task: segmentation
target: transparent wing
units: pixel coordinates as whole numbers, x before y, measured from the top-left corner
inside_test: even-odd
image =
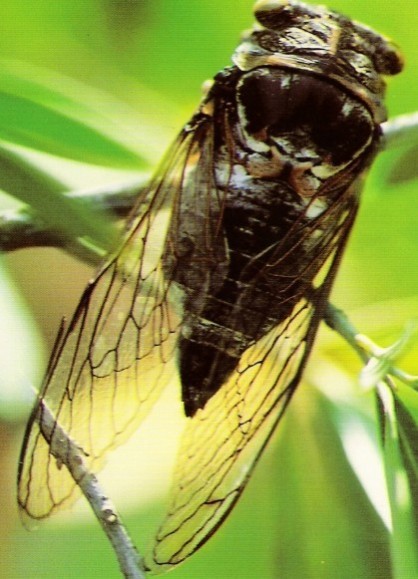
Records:
[[[210,137],[209,122],[181,134],[162,169],[161,177],[155,179],[138,208],[133,224],[121,248],[100,271],[84,293],[69,327],[57,343],[42,392],[27,429],[19,467],[18,499],[22,512],[35,519],[41,519],[78,497],[77,487],[66,468],[57,462],[49,449],[58,433],[53,433],[49,443],[43,435],[45,418],[41,409],[46,405],[56,421],[79,447],[84,455],[88,467],[94,472],[100,468],[106,452],[121,443],[134,432],[176,370],[173,355],[181,316],[180,305],[173,306],[170,296],[171,286],[164,274],[162,262],[169,222],[187,176],[185,172],[197,163],[196,144]]]
[[[324,265],[319,274],[312,279],[312,294],[300,296],[287,318],[244,352],[235,371],[217,393],[189,420],[182,438],[167,516],[159,530],[153,550],[146,563],[153,573],[160,573],[183,561],[197,550],[216,530],[226,517],[242,493],[261,454],[282,416],[298,384],[301,374],[310,351],[336,269],[356,212],[356,205],[348,201],[351,194],[347,193],[347,205],[334,206],[323,219],[333,224],[326,235],[320,239],[312,258],[324,260]]]
[[[153,572],[159,573],[183,561],[197,550],[221,524],[240,496],[260,454],[285,409],[298,382],[300,370],[307,351],[306,339],[313,312],[306,302],[301,301],[295,309],[290,318],[245,352],[236,371],[227,382],[188,423],[182,438],[171,501],[166,518],[158,533],[151,559],[147,563]]]

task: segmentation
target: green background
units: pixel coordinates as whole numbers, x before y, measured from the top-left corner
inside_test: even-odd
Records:
[[[252,0],[76,0],[59,2],[18,0],[0,5],[0,143],[3,150],[0,187],[76,232],[81,216],[55,203],[55,192],[123,182],[153,168],[171,140],[199,103],[202,82],[230,63],[230,57],[241,31],[252,24]],[[353,452],[368,463],[367,445],[376,439],[373,394],[361,391],[357,379],[361,364],[341,338],[324,329],[313,354],[306,376],[276,438],[263,458],[243,498],[227,522],[202,551],[170,575],[174,579],[217,579],[392,578],[388,532],[352,468]],[[38,248],[6,255],[2,263],[0,345],[1,420],[0,425],[0,576],[11,579],[120,577],[117,565],[102,533],[91,516],[71,514],[59,521],[50,521],[31,534],[21,527],[15,503],[15,478],[30,389],[39,383],[62,314],[70,315],[93,270],[60,251]],[[362,208],[337,279],[332,300],[350,314],[360,330],[386,346],[399,335],[405,322],[418,316],[418,219],[416,182],[389,184],[391,171],[403,151],[383,152],[374,166],[363,196]],[[389,81],[387,104],[391,116],[417,110],[418,13],[414,2],[383,2],[376,0],[333,1],[332,7],[389,35],[400,45],[407,61],[404,73]],[[141,479],[130,480],[129,501],[120,508],[134,540],[143,548],[150,540],[162,504],[160,500],[141,502]],[[402,359],[401,367],[418,374],[417,346]],[[376,470],[363,475],[373,484],[379,478]],[[129,479],[134,475],[118,471],[113,478]],[[4,196],[4,207],[12,206],[12,198]]]

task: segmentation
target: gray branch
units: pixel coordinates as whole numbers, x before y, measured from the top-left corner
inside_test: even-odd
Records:
[[[105,532],[117,556],[122,574],[127,579],[146,579],[141,558],[127,533],[115,508],[100,486],[96,477],[87,467],[82,453],[79,448],[54,418],[46,404],[42,401],[39,408],[38,421],[42,434],[49,446],[52,455],[67,467],[72,477],[86,498]]]
[[[417,143],[418,139],[418,110],[417,112],[400,115],[388,121],[382,125],[384,135],[387,149],[405,145],[409,145],[414,142]]]
[[[60,229],[53,229],[45,222],[40,214],[34,211],[29,206],[21,209],[0,212],[0,251],[7,252],[33,247],[53,247],[62,249],[84,262],[94,265],[98,265],[104,256],[91,245],[87,245],[83,239],[66,237]],[[142,177],[127,183],[85,191],[70,192],[66,194],[69,199],[84,201],[88,206],[93,204],[100,209],[106,211],[116,220],[126,218],[132,210],[139,195],[145,188],[147,180]]]

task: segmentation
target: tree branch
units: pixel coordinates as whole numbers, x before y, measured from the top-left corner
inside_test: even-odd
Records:
[[[360,376],[360,382],[364,387],[369,388],[377,385],[379,381],[384,381],[392,388],[392,382],[391,377],[396,378],[412,388],[418,388],[418,377],[407,373],[394,366],[393,364],[409,345],[414,334],[416,334],[416,324],[409,322],[405,328],[403,335],[393,344],[386,348],[382,348],[373,343],[371,340],[359,332],[352,323],[345,312],[328,302],[324,315],[324,321],[330,328],[338,333],[352,348],[359,356],[365,365]],[[371,361],[376,363],[370,368]]]
[[[54,418],[46,404],[42,401],[39,408],[38,421],[42,434],[49,446],[53,456],[67,467],[72,477],[83,493],[94,512],[109,540],[116,554],[123,576],[127,579],[145,579],[142,560],[125,529],[115,508],[100,486],[95,475],[88,470],[81,451],[79,448]]]
[[[386,149],[404,145],[409,145],[414,142],[417,143],[418,139],[418,110],[417,112],[400,115],[382,124],[382,127],[385,140]]]
[[[46,224],[41,215],[35,212],[29,206],[22,209],[0,212],[0,251],[7,252],[33,247],[53,247],[62,249],[79,259],[92,265],[98,265],[103,258],[103,254],[99,252],[90,244],[86,244],[84,239],[66,237],[59,229],[52,229]],[[104,211],[110,211],[116,219],[121,219],[127,216],[132,209],[138,196],[145,188],[148,178],[138,178],[137,180],[122,184],[85,191],[70,192],[66,194],[69,199],[83,201],[88,205],[93,205]]]

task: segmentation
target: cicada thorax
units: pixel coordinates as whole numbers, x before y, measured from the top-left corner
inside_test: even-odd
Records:
[[[384,119],[383,94],[384,86],[380,76],[382,63],[368,31],[355,25],[341,29],[342,17],[328,12],[325,19],[320,9],[313,15],[281,12],[288,3],[269,2],[268,12],[256,12],[263,25],[247,36],[235,54],[236,65],[218,74],[197,118],[207,115],[210,137],[196,152],[197,159],[184,179],[177,214],[170,231],[168,246],[178,248],[171,257],[172,277],[183,291],[184,323],[179,345],[180,372],[186,413],[192,416],[215,393],[238,364],[240,357],[249,346],[287,318],[298,301],[312,293],[317,275],[336,251],[335,243],[345,244],[347,230],[351,227],[358,200],[357,182],[376,152],[380,137],[380,122]],[[379,37],[381,44],[392,57],[395,52]],[[196,187],[197,175],[205,180]],[[279,7],[272,16],[271,4]]]

